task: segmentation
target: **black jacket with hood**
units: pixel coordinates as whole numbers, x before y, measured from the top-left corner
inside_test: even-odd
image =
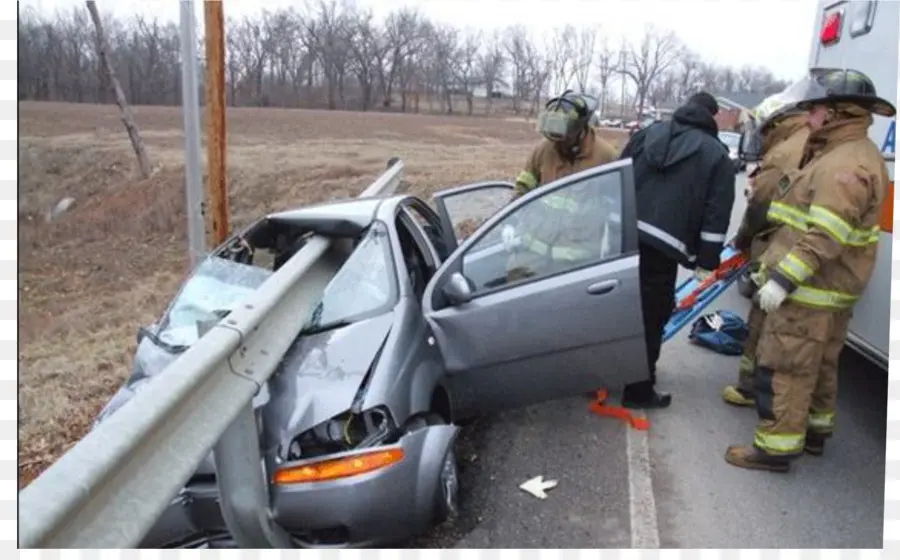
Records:
[[[726,148],[718,137],[718,127],[709,110],[697,104],[689,103],[676,110],[671,121],[656,123],[634,134],[622,152],[621,158],[632,158],[635,178],[639,240],[665,253],[685,267],[713,270],[720,264],[720,254],[725,242],[735,195],[735,173]]]

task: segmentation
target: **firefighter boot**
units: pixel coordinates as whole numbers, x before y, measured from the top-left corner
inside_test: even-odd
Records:
[[[751,407],[755,405],[755,399],[753,393],[734,385],[727,385],[723,391],[722,397],[726,403],[736,406],[745,407]]]
[[[810,455],[819,456],[823,455],[825,443],[829,436],[828,434],[825,434],[813,432],[807,432],[805,442],[804,451]]]
[[[772,472],[787,473],[790,468],[790,462],[788,458],[770,456],[754,446],[729,446],[726,452],[725,457],[726,462],[735,466],[748,469],[763,470]]]

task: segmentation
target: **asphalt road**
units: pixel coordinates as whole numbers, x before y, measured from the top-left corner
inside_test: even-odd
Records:
[[[665,345],[659,364],[659,387],[674,394],[671,408],[647,414],[653,424],[649,432],[633,431],[617,420],[597,417],[588,410],[588,398],[572,398],[484,418],[462,430],[458,444],[461,474],[460,517],[409,544],[413,547],[460,548],[771,548],[881,548],[883,526],[887,375],[847,348],[841,362],[837,431],[822,457],[804,456],[787,475],[748,471],[730,466],[723,459],[727,445],[751,442],[756,412],[727,406],[720,397],[722,387],[736,379],[738,360],[689,345],[685,330]],[[559,481],[546,500],[538,500],[517,488],[523,481],[538,475]],[[732,288],[707,309],[728,309],[745,316],[749,303]],[[740,175],[732,225],[734,229],[743,209],[744,175]]]

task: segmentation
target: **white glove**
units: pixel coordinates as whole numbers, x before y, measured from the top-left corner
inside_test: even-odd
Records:
[[[514,226],[508,224],[502,227],[502,239],[504,247],[507,251],[511,251],[518,247],[520,243],[520,239],[517,235]]]
[[[699,282],[703,282],[708,277],[712,274],[712,272],[702,268],[697,267],[694,272],[694,278]]]
[[[770,313],[776,310],[780,307],[787,296],[786,290],[772,280],[768,280],[765,284],[757,293],[760,308],[766,313]]]

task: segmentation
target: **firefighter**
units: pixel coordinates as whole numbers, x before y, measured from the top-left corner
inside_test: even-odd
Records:
[[[889,178],[880,149],[867,137],[873,114],[893,118],[896,112],[890,102],[878,97],[872,80],[854,69],[813,68],[798,98],[798,108],[807,111],[810,134],[796,175],[778,181],[776,196],[769,206],[765,217],[778,226],[760,260],[758,278],[765,279],[756,296],[765,317],[757,346],[754,379],[758,421],[752,445],[728,447],[724,459],[734,466],[778,472],[789,472],[791,462],[806,450],[820,453],[833,430],[837,387],[835,363],[845,340],[847,317],[871,278],[876,256],[881,208]]]
[[[788,104],[777,94],[762,102],[755,112],[754,119],[757,124],[745,132],[747,149],[744,153],[750,161],[759,161],[759,165],[748,176],[750,191],[748,205],[735,239],[735,247],[747,254],[751,262],[751,271],[755,272],[758,267],[757,261],[768,245],[773,229],[769,227],[758,231],[758,208],[763,207],[772,200],[779,180],[798,168],[809,131],[806,114],[798,109],[795,104]],[[753,383],[754,356],[761,326],[765,315],[754,302],[751,307],[747,320],[749,333],[740,359],[737,384],[726,386],[723,392],[724,402],[738,406],[754,406]]]
[[[601,208],[590,205],[598,201],[596,196],[577,197],[578,186],[560,193],[543,197],[540,204],[527,206],[519,214],[519,225],[505,225],[502,234],[507,250],[512,252],[507,271],[507,282],[535,275],[570,268],[572,263],[593,257],[602,237],[603,221],[600,217]],[[524,169],[516,176],[514,200],[538,187],[574,173],[615,161],[618,155],[615,148],[601,138],[589,123],[596,109],[596,102],[584,95],[568,90],[549,101],[538,119],[537,129],[545,139],[530,153]],[[568,228],[572,231],[579,230],[579,239],[558,239],[559,228],[563,224],[571,224],[578,220],[584,222],[585,228]]]
[[[548,101],[538,120],[537,130],[545,138],[531,153],[524,168],[516,178],[516,197],[522,196],[533,189],[568,175],[593,167],[609,163],[619,158],[615,148],[600,137],[590,123],[596,109],[596,102],[586,96],[567,90],[563,94]]]

